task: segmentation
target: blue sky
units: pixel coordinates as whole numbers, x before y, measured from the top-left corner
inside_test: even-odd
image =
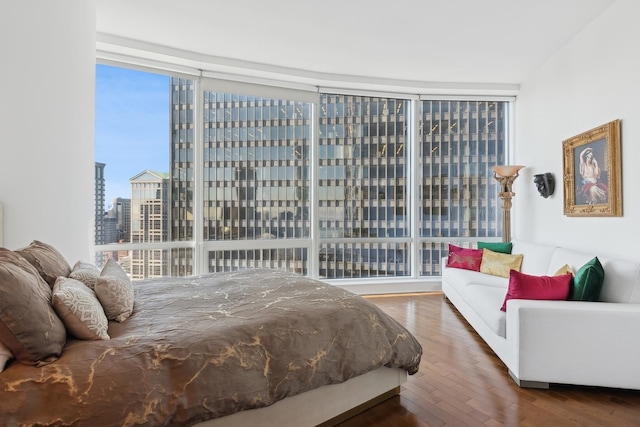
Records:
[[[106,164],[105,169],[105,201],[108,206],[115,197],[130,198],[129,179],[146,169],[169,173],[170,107],[170,85],[168,76],[97,64],[96,71],[95,160]]]

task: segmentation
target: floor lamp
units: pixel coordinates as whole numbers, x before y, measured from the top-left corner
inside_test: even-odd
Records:
[[[502,242],[511,242],[511,227],[510,212],[512,204],[511,200],[515,194],[512,190],[512,186],[515,179],[519,176],[518,171],[526,166],[514,165],[493,166],[494,177],[500,184],[500,190],[498,195],[502,200],[502,212],[503,216],[502,227]]]

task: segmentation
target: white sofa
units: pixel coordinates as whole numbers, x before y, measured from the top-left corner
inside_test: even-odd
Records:
[[[508,300],[506,313],[500,310],[508,287],[509,279],[468,270],[446,267],[447,259],[443,259],[442,288],[444,295],[456,308],[503,362],[518,385],[522,387],[548,388],[550,383],[556,383],[634,389],[640,389],[640,262],[609,258],[604,255],[583,253],[565,248],[524,241],[514,240],[512,254],[524,254],[521,271],[526,274],[551,276],[566,263],[575,271],[596,255],[606,272],[599,302],[520,300]]]

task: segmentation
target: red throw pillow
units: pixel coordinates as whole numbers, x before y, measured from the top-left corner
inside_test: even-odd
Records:
[[[448,256],[447,267],[451,267],[471,270],[476,271],[480,271],[482,260],[483,251],[478,249],[468,249],[449,244],[449,252]]]
[[[567,274],[556,276],[538,276],[528,275],[512,269],[510,273],[508,289],[502,306],[500,311],[506,311],[506,304],[509,299],[553,300],[566,300],[569,294],[572,278],[572,274]]]

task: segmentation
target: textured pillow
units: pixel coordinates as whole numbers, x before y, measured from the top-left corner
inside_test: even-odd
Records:
[[[447,265],[449,267],[479,271],[482,258],[482,251],[477,249],[468,249],[449,244],[449,249]]]
[[[64,258],[54,247],[36,240],[35,240],[27,247],[14,251],[21,255],[34,266],[39,273],[52,289],[58,276],[68,277],[72,269]]]
[[[3,249],[0,252],[0,342],[12,353],[16,360],[22,363],[39,366],[55,361],[60,355],[66,340],[66,332],[63,324],[56,314],[51,305],[51,289],[38,272],[27,260],[15,252]]]
[[[487,249],[483,249],[482,261],[481,263],[480,272],[487,274],[508,278],[510,274],[510,270],[520,271],[523,258],[523,254],[507,254],[495,252]]]
[[[98,267],[93,264],[86,262],[81,261],[77,261],[68,277],[78,280],[88,286],[91,290],[95,290],[95,284],[97,279],[100,275],[101,271]]]
[[[107,332],[108,326],[108,321],[103,308],[96,296],[94,291],[87,287],[84,283],[72,278],[59,277],[54,284],[52,299],[54,309],[62,321],[69,332],[78,339],[89,340],[106,339],[110,338]]]
[[[604,278],[605,273],[603,267],[596,256],[584,265],[577,271],[573,280],[573,285],[568,299],[575,301],[598,301]]]
[[[561,267],[555,272],[554,276],[564,275],[565,274],[569,274],[573,275],[574,273],[572,267],[567,264],[566,264]]]
[[[478,242],[477,245],[478,249],[488,249],[494,252],[509,254],[511,254],[512,250],[512,242]]]
[[[528,275],[515,270],[510,271],[508,290],[500,311],[506,311],[506,305],[508,300],[513,299],[552,300],[566,300],[569,293],[572,276],[571,274],[567,274],[559,276],[538,276]]]
[[[0,373],[3,371],[8,361],[9,360],[13,358],[13,355],[9,349],[0,342]]]
[[[100,277],[96,281],[95,292],[103,308],[108,319],[120,322],[125,320],[132,314],[134,303],[134,292],[132,284],[126,273],[118,263],[114,259],[110,258],[102,269]]]

